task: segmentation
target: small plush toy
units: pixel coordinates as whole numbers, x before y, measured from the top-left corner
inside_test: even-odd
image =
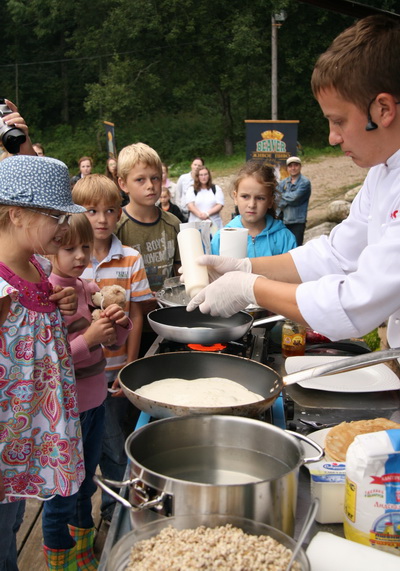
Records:
[[[92,295],[92,301],[95,306],[101,309],[95,309],[92,313],[92,318],[95,322],[95,320],[99,319],[102,310],[106,309],[109,305],[115,304],[119,305],[123,309],[125,309],[126,296],[125,289],[118,285],[114,285],[110,286],[104,286],[101,290],[97,292]]]

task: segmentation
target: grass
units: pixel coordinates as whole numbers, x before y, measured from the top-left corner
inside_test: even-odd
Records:
[[[331,156],[335,157],[336,156],[342,156],[342,152],[340,147],[334,147],[330,146],[322,148],[316,148],[305,146],[302,149],[301,157],[308,161],[312,161],[319,160],[323,157]]]

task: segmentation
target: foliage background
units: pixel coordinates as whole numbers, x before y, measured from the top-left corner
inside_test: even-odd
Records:
[[[2,5],[1,64],[0,94],[17,103],[30,128],[32,139],[43,142],[47,154],[61,158],[74,170],[79,155],[93,155],[98,170],[103,170],[106,153],[103,120],[114,122],[118,149],[139,139],[153,146],[167,163],[183,163],[200,154],[209,157],[245,152],[245,119],[270,119],[271,97],[271,14],[284,10],[288,16],[278,31],[279,120],[300,119],[299,138],[303,145],[326,145],[327,125],[310,91],[310,77],[315,60],[337,34],[353,22],[352,18],[293,0],[75,0],[4,0]],[[399,0],[362,0],[367,4],[387,10],[399,11]]]

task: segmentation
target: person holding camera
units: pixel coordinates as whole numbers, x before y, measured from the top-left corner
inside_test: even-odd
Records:
[[[6,156],[17,154],[30,155],[37,155],[34,149],[28,133],[28,127],[18,111],[17,106],[8,99],[0,98],[0,135],[1,143],[6,153],[10,154]]]

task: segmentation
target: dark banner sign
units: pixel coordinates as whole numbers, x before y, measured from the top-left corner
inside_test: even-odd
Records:
[[[107,143],[107,150],[108,158],[112,158],[111,157],[115,158],[117,157],[117,153],[115,139],[114,124],[110,122],[105,121],[103,122],[104,124],[106,133]]]
[[[278,180],[287,176],[286,165],[286,159],[291,156],[297,155],[297,147],[298,121],[246,120],[246,160],[258,160],[266,163],[275,169]]]

